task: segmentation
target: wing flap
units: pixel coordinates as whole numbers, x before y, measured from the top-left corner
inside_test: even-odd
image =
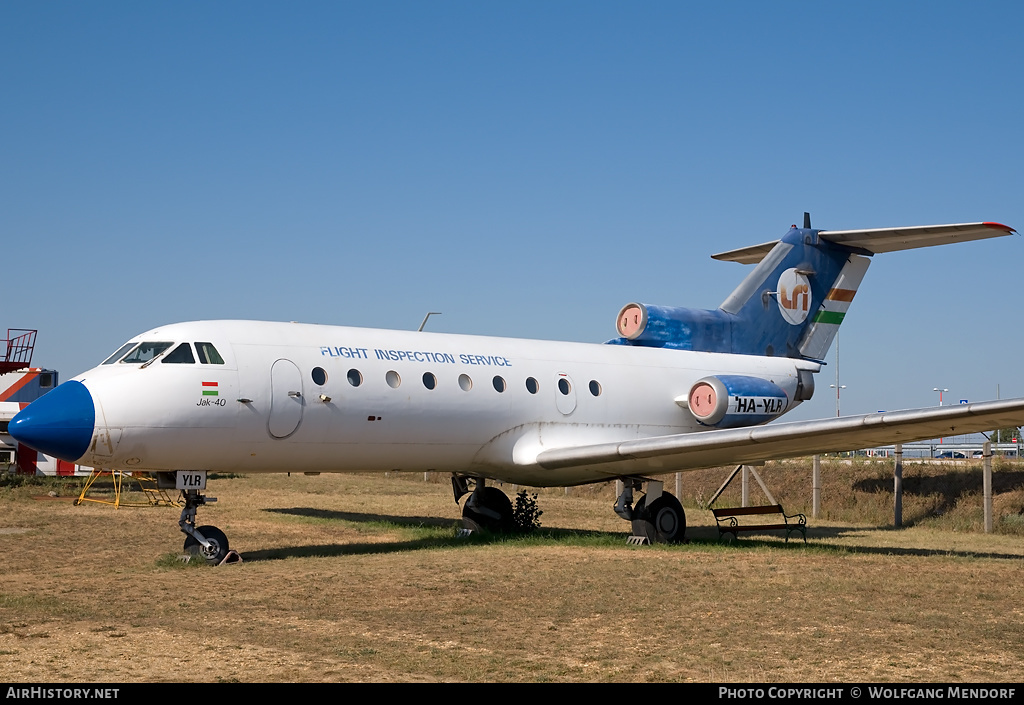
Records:
[[[803,456],[817,453],[842,451],[1024,425],[1024,399],[1011,399],[955,406],[890,412],[734,429],[715,430],[585,446],[545,450],[536,456],[536,463],[547,469],[576,468],[586,467],[611,477],[638,474],[653,474]]]

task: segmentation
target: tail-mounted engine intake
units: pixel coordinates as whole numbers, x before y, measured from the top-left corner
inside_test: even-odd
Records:
[[[731,352],[731,320],[729,315],[721,311],[709,311],[676,307],[655,306],[639,303],[629,303],[620,310],[616,323],[617,331],[622,338],[619,344],[626,344],[655,347],[723,352]]]
[[[730,428],[756,425],[770,421],[785,412],[789,405],[789,400],[784,390],[772,382],[760,378],[738,375],[720,375],[703,378],[694,384],[687,397],[687,406],[697,421],[703,425],[719,428]]]

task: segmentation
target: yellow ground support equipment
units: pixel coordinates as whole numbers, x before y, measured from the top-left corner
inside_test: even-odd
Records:
[[[116,508],[123,506],[167,506],[180,507],[180,503],[171,499],[165,490],[158,488],[156,478],[148,473],[144,472],[130,472],[115,470],[94,469],[87,480],[78,499],[74,502],[77,506],[85,502],[94,502],[104,504],[111,504]],[[106,498],[101,499],[87,496],[95,483],[101,477],[111,477],[114,496],[112,501]],[[144,495],[146,501],[122,501],[122,492],[133,492],[133,484],[138,486],[138,491]]]

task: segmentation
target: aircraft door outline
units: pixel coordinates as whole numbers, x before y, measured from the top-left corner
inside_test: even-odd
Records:
[[[274,438],[281,439],[291,436],[297,429],[301,423],[304,407],[302,375],[295,363],[287,359],[282,358],[275,361],[271,369],[271,402],[268,423],[268,431]]]

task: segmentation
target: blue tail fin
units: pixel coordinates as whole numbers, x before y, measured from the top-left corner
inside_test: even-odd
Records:
[[[780,356],[821,360],[826,354],[867,269],[873,254],[1004,236],[1016,232],[1013,228],[994,222],[837,231],[811,229],[809,215],[805,213],[804,228],[793,227],[778,241],[714,255],[715,259],[758,265],[716,311],[629,304],[621,310],[616,324],[621,337],[608,342],[614,344],[755,355]]]
[[[867,269],[873,254],[1005,236],[1017,231],[997,222],[983,222],[859,230],[828,231],[811,229],[809,215],[805,213],[804,228],[793,227],[778,241],[713,255],[715,259],[758,265],[717,310],[701,310],[630,303],[619,312],[617,327],[621,337],[608,342],[614,344],[755,355],[780,356],[818,360],[824,358]]]
[[[754,269],[716,311],[630,303],[619,312],[618,329],[622,337],[611,343],[702,351],[817,359],[823,359],[871,260],[854,249],[820,238],[818,230],[793,226],[778,242],[760,248],[754,258],[766,253]]]

